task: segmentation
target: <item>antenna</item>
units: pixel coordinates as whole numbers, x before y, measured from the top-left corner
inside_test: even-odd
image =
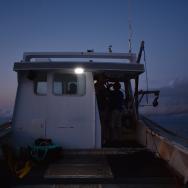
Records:
[[[132,51],[132,41],[133,31],[132,27],[131,12],[131,0],[128,0],[128,22],[129,34],[128,43],[129,53],[133,52]]]

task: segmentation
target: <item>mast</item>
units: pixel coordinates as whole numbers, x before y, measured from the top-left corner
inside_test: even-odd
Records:
[[[139,75],[137,75],[135,79],[135,92],[134,96],[135,94],[134,98],[135,96],[135,102],[136,110],[137,118],[139,116],[138,109],[139,104],[138,97],[138,91],[139,79]],[[140,47],[138,55],[136,62],[138,64],[140,64],[140,62],[143,50],[144,50],[144,41],[141,41]]]

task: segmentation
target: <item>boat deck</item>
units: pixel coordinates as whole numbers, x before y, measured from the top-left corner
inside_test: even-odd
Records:
[[[29,187],[25,185],[28,185],[35,187],[55,187],[56,184],[58,188],[63,186],[67,187],[71,187],[71,185],[76,188],[81,187],[90,187],[95,186],[104,187],[108,185],[111,187],[126,187],[135,188],[140,186],[143,187],[170,187],[172,188],[177,186],[181,181],[172,170],[168,166],[166,162],[158,158],[152,153],[144,148],[126,148],[114,150],[112,148],[102,150],[102,153],[98,151],[94,151],[87,153],[84,151],[78,152],[74,151],[70,152],[65,152],[63,157],[59,160],[54,163],[48,165],[44,164],[38,165],[33,166],[32,170],[27,176],[22,179],[14,178],[7,169],[5,163],[1,163],[1,170],[4,166],[4,170],[0,172],[0,179],[12,187]]]

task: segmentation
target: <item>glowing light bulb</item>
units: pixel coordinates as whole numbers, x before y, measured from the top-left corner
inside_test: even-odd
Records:
[[[79,67],[77,68],[75,68],[74,72],[77,74],[83,74],[84,73],[84,69]]]

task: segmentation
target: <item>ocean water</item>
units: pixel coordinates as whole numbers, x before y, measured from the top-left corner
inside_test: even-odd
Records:
[[[0,125],[4,123],[9,121],[11,118],[9,117],[0,117]]]
[[[179,114],[177,115],[152,115],[146,116],[154,122],[155,122],[159,125],[180,135],[188,139],[188,114]]]

